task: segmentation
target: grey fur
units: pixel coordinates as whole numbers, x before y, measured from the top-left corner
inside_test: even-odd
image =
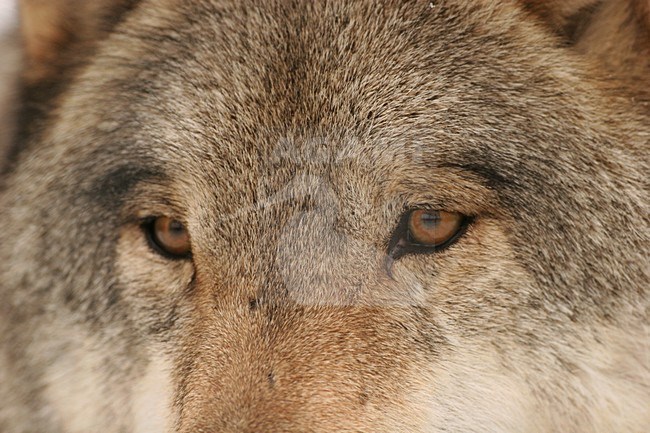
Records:
[[[157,431],[142,426],[138,396],[157,397],[137,388],[159,359],[170,364],[167,429],[176,432],[639,432],[649,426],[648,299],[648,138],[650,134],[645,51],[637,46],[619,63],[602,61],[600,46],[563,41],[557,31],[519,3],[508,1],[358,2],[141,1],[122,14],[109,30],[73,43],[90,48],[61,52],[78,60],[58,67],[67,84],[24,123],[0,195],[0,292],[0,432]],[[421,205],[476,217],[459,242],[438,254],[404,256],[386,273],[386,245],[403,210]],[[192,239],[193,261],[169,261],[150,250],[140,227],[143,217],[171,214],[187,223]],[[589,16],[587,35],[598,41],[598,13]],[[27,77],[27,90],[44,81]]]

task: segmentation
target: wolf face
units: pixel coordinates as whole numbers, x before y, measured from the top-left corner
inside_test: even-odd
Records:
[[[648,370],[648,220],[647,149],[649,133],[647,9],[643,3],[440,1],[428,2],[142,1],[23,3],[25,53],[24,106],[0,195],[0,290],[0,431],[14,432],[642,432],[650,422]]]

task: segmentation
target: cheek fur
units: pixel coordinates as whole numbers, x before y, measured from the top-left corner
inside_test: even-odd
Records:
[[[191,260],[170,260],[155,253],[148,244],[144,235],[138,227],[129,226],[124,228],[120,234],[117,246],[117,265],[118,279],[125,292],[125,296],[142,297],[148,298],[164,296],[181,291],[191,283],[194,271]]]
[[[172,414],[173,390],[171,375],[172,367],[170,362],[163,356],[155,355],[148,364],[144,375],[134,390],[132,406],[134,421],[134,433],[161,433],[170,431],[173,424]]]

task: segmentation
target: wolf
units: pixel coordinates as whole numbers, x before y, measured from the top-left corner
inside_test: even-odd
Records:
[[[0,180],[0,431],[6,433],[172,432],[177,433],[485,432],[644,433],[650,425],[649,253],[650,7],[646,0],[469,0],[318,2],[283,0],[23,0],[20,4],[22,65],[14,131]]]

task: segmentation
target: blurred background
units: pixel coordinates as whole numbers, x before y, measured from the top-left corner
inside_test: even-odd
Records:
[[[14,119],[14,112],[17,87],[17,77],[20,64],[19,41],[17,19],[18,15],[17,8],[17,4],[19,0],[0,0],[0,167],[1,167],[8,148],[8,144],[15,124]]]

